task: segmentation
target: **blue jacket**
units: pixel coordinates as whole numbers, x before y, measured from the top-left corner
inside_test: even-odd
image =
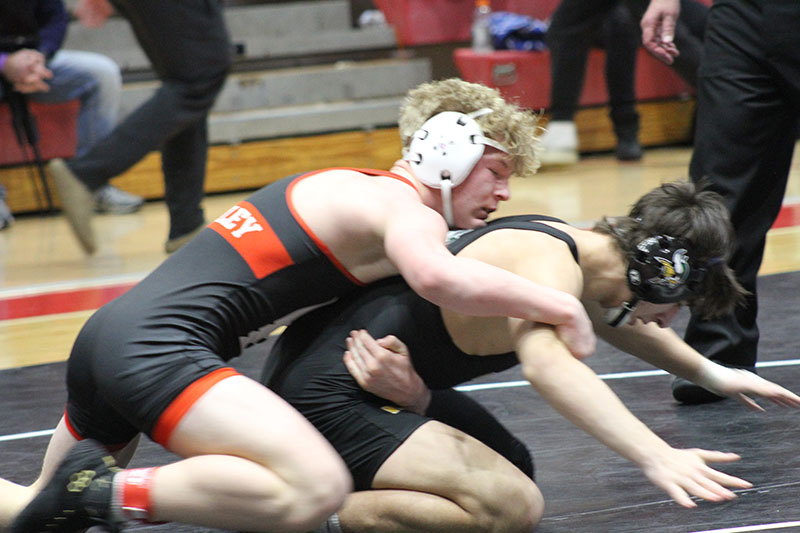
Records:
[[[52,57],[61,46],[65,37],[69,18],[62,0],[0,0],[0,52],[10,52],[22,48],[34,48],[40,51],[48,58]]]

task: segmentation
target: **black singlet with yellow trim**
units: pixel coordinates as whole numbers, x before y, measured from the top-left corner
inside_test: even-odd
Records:
[[[444,326],[440,308],[416,295],[400,277],[394,277],[368,286],[352,293],[334,304],[317,309],[295,321],[280,337],[266,360],[261,381],[280,395],[315,425],[343,458],[353,477],[355,490],[369,490],[381,465],[421,426],[431,419],[446,423],[482,441],[532,476],[533,468],[528,450],[504,429],[487,411],[476,408],[471,400],[448,388],[476,377],[510,368],[518,363],[515,353],[507,353],[478,357],[463,352],[453,343]],[[364,328],[376,339],[393,333],[408,346],[415,369],[430,388],[435,391],[428,414],[421,415],[389,405],[386,401],[363,390],[349,373],[342,360],[346,340],[351,330]],[[549,217],[519,216],[499,219],[480,229],[458,233],[459,237],[447,246],[455,254],[486,233],[507,228],[544,232],[566,243],[577,263],[577,249],[570,235],[539,221],[562,222]]]
[[[448,388],[482,375],[507,369],[519,363],[514,352],[478,357],[461,351],[453,342],[446,330],[439,307],[416,295],[401,278],[395,277],[371,285],[335,304],[313,312],[299,319],[282,334],[270,360],[263,379],[280,392],[303,388],[308,379],[317,378],[297,370],[306,364],[297,361],[298,357],[310,357],[308,368],[321,369],[326,358],[331,366],[341,359],[345,340],[352,329],[366,329],[375,338],[393,334],[408,345],[415,369],[431,389]],[[502,229],[516,229],[542,232],[562,241],[568,246],[577,263],[578,259],[577,248],[572,238],[564,232],[542,222],[563,222],[553,217],[530,215],[499,218],[481,228],[462,232],[457,239],[447,245],[454,255],[485,234]],[[345,369],[344,379],[350,378]],[[292,370],[286,371],[291,361]]]

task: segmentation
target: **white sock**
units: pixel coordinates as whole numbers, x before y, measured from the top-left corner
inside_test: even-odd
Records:
[[[341,528],[339,519],[338,514],[334,513],[326,522],[314,531],[314,533],[343,533]]]

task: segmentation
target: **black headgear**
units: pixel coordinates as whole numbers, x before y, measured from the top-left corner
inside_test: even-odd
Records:
[[[635,254],[628,267],[627,278],[629,288],[640,300],[652,303],[676,303],[691,300],[697,296],[706,273],[706,269],[699,266],[693,257],[690,245],[687,241],[666,235],[644,238],[636,247]]]

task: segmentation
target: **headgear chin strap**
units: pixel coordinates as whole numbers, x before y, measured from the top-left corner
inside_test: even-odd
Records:
[[[403,152],[403,159],[409,162],[415,175],[424,185],[442,190],[443,213],[449,225],[453,227],[452,189],[464,182],[483,154],[486,146],[490,146],[507,154],[507,149],[499,143],[484,136],[475,118],[493,112],[488,107],[467,114],[451,111],[442,112],[430,118],[416,131],[410,144]]]
[[[635,309],[635,308],[639,301],[638,297],[634,296],[631,301],[623,303],[621,306],[609,309],[606,312],[606,321],[609,326],[613,327],[617,327],[625,323]]]
[[[697,261],[693,259],[690,245],[687,241],[666,235],[644,238],[637,246],[634,257],[628,266],[627,277],[628,286],[640,300],[653,303],[676,303],[689,301],[697,296],[705,277],[706,269],[697,265]]]

